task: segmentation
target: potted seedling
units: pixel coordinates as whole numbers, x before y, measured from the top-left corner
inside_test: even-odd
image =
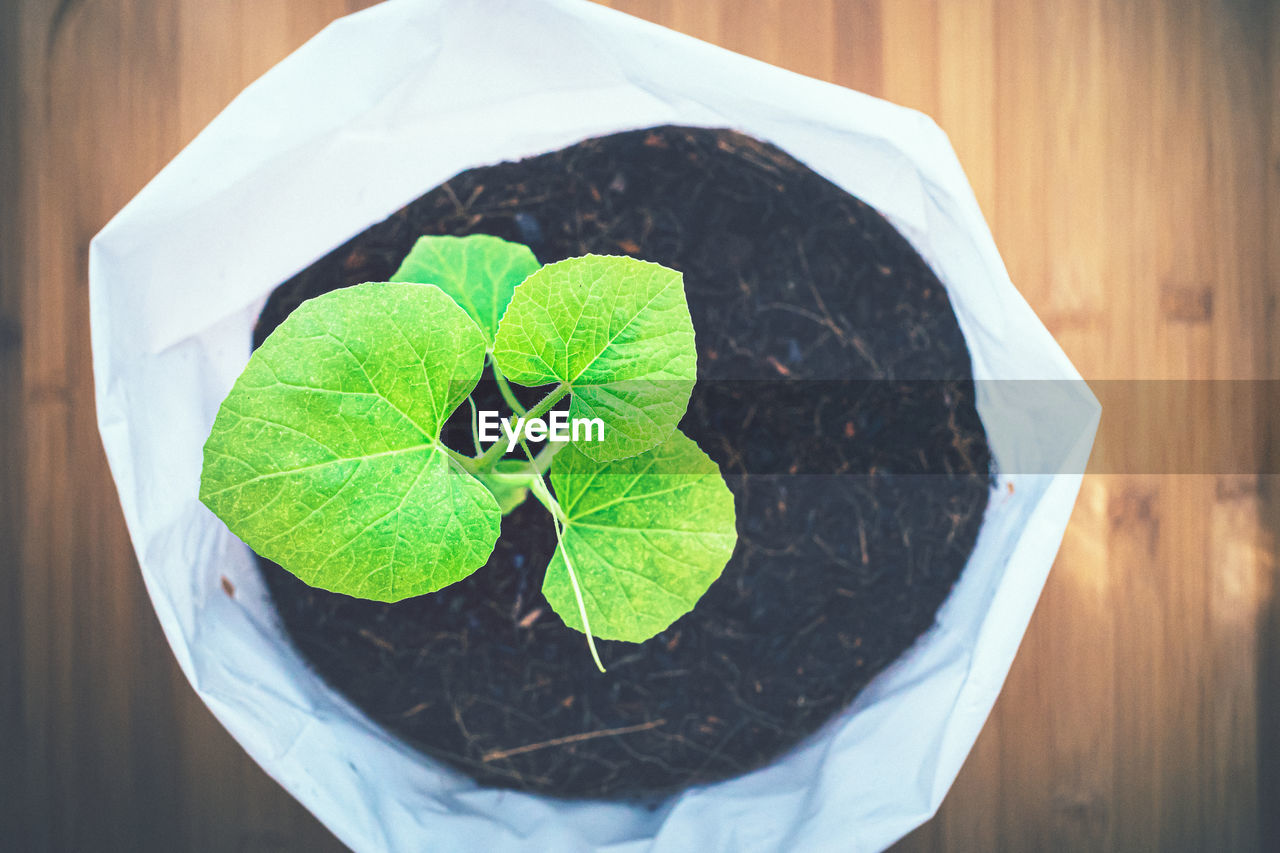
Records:
[[[773,762],[841,710],[925,629],[969,556],[988,495],[989,454],[974,402],[966,349],[942,285],[884,217],[772,146],[728,130],[658,127],[597,138],[531,159],[468,170],[424,194],[276,287],[256,323],[257,350],[220,411],[204,454],[203,500],[258,552],[262,574],[292,640],[317,672],[389,731],[483,783],[566,797],[656,797]],[[573,634],[584,628],[596,668],[585,667]]]
[[[1084,391],[1078,421],[1047,416],[1037,400],[988,379],[1079,379],[1010,281],[946,137],[921,115],[727,53],[589,3],[394,0],[336,23],[246,91],[93,240],[89,268],[96,398],[100,429],[147,588],[178,663],[200,697],[254,759],[355,850],[592,849],[881,849],[936,810],[995,701],[1070,514],[1097,414]],[[1067,448],[1067,469],[1034,466],[1050,445]]]
[[[220,409],[204,451],[201,499],[246,543],[314,587],[387,603],[433,592],[463,579],[485,564],[493,551],[502,518],[532,493],[547,511],[559,542],[541,589],[564,623],[584,633],[596,666],[604,671],[592,637],[641,643],[687,613],[721,572],[736,542],[733,500],[715,464],[675,427],[685,412],[696,374],[694,334],[680,273],[627,257],[586,256],[540,267],[529,248],[492,237],[421,237],[392,280],[339,289],[304,303],[258,348]],[[470,395],[487,369],[511,409],[487,449],[480,444],[496,413],[478,412]],[[470,407],[474,456],[450,448],[440,440],[445,423],[465,401]],[[551,389],[527,411],[508,383]],[[526,458],[509,463],[504,455],[519,448]],[[552,408],[568,397],[568,416]],[[546,443],[535,457],[527,440]]]

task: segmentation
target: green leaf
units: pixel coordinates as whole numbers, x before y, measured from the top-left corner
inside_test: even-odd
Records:
[[[736,541],[734,501],[714,462],[679,430],[656,448],[639,456],[603,464],[594,462],[570,444],[554,458],[550,477],[564,517],[564,536],[547,569],[542,592],[567,625],[581,631],[582,623],[565,563],[566,551],[582,591],[592,634],[600,638],[640,642],[654,636],[691,609],[720,574],[731,555]]]
[[[686,410],[697,372],[694,334],[680,272],[633,258],[589,255],[544,266],[518,286],[499,327],[494,349],[495,361],[509,380],[530,387],[562,382],[571,388],[570,418],[600,418],[606,426],[603,442],[578,442],[578,449],[594,460],[605,461],[631,456],[652,449],[669,436]]]
[[[438,439],[444,422],[475,385],[482,371],[486,342],[473,321],[439,288],[414,284],[370,283],[338,290],[301,304],[252,356],[218,413],[205,448],[200,498],[247,545],[314,586],[372,600],[393,601],[433,591],[464,578],[486,562],[499,533],[500,513],[492,493],[463,469]]]
[[[485,337],[488,347],[492,348],[499,323],[516,287],[539,268],[540,264],[528,247],[487,235],[472,235],[464,237],[442,236],[422,236],[390,279],[394,282],[407,282],[436,285],[453,298],[479,326]]]

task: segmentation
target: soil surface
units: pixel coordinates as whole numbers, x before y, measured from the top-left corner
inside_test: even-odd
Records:
[[[730,563],[693,612],[644,645],[603,642],[604,676],[592,666],[582,635],[565,627],[538,592],[556,540],[548,515],[533,499],[506,517],[490,563],[466,580],[430,595],[387,606],[313,589],[266,560],[261,567],[289,635],[320,674],[388,730],[482,782],[569,797],[615,798],[653,795],[742,773],[776,758],[846,707],[867,682],[928,629],[971,552],[988,499],[990,454],[974,402],[969,355],[943,285],[901,235],[878,213],[777,149],[733,132],[664,127],[590,140],[549,155],[464,172],[348,242],[276,289],[261,316],[255,346],[303,300],[335,288],[388,278],[419,235],[488,233],[529,244],[543,263],[587,253],[635,255],[683,271],[697,340],[699,380],[682,427],[722,468],[736,500],[740,541]],[[475,392],[480,408],[505,409],[489,382]],[[470,450],[467,429],[459,422],[445,431],[450,445]]]

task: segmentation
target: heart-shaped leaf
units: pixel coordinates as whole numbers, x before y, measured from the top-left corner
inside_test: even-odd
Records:
[[[582,631],[582,621],[565,562],[566,551],[579,584],[593,636],[639,643],[653,636],[690,611],[722,571],[732,553],[736,540],[734,501],[715,463],[681,432],[675,431],[661,445],[639,456],[598,464],[569,444],[555,456],[550,479],[565,517],[562,541],[548,566],[543,587],[544,596],[568,626]]]
[[[221,407],[205,447],[200,499],[257,553],[279,563],[311,586],[388,602],[433,591],[466,577],[486,562],[499,533],[500,513],[492,493],[460,466],[439,440],[442,424],[479,381],[486,343],[477,325],[439,288],[413,284],[371,283],[338,290],[303,303],[261,344]]]
[[[480,234],[463,237],[445,236],[421,236],[390,280],[394,282],[407,282],[436,285],[455,300],[479,326],[485,337],[487,345],[492,348],[499,323],[516,287],[539,268],[540,264],[527,246],[506,241],[494,236]]]
[[[604,441],[578,442],[575,446],[590,458],[600,461],[619,459],[647,451],[669,437],[686,410],[696,375],[694,332],[679,271],[627,257],[589,255],[544,266],[517,287],[495,337],[494,356],[505,377],[524,386],[566,383],[572,391],[569,418],[601,419],[605,425]]]

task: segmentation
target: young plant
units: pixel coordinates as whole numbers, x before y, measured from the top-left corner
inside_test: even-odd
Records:
[[[544,575],[543,594],[567,625],[584,633],[595,664],[604,671],[592,637],[640,643],[660,632],[692,608],[720,574],[736,543],[734,502],[714,462],[675,427],[687,408],[696,375],[694,333],[679,272],[632,258],[590,255],[540,267],[529,248],[479,234],[466,238],[422,237],[389,282],[359,284],[302,303],[258,348],[222,403],[205,446],[200,498],[243,542],[314,587],[388,603],[442,589],[484,566],[498,538],[501,518],[532,494],[550,513],[559,544]],[[487,367],[512,410],[497,440],[483,450],[472,392]],[[568,397],[568,418],[598,426],[530,451],[523,431]],[[469,456],[441,443],[441,428],[465,400],[470,406],[475,455]],[[508,384],[550,388],[539,403],[526,411]]]

